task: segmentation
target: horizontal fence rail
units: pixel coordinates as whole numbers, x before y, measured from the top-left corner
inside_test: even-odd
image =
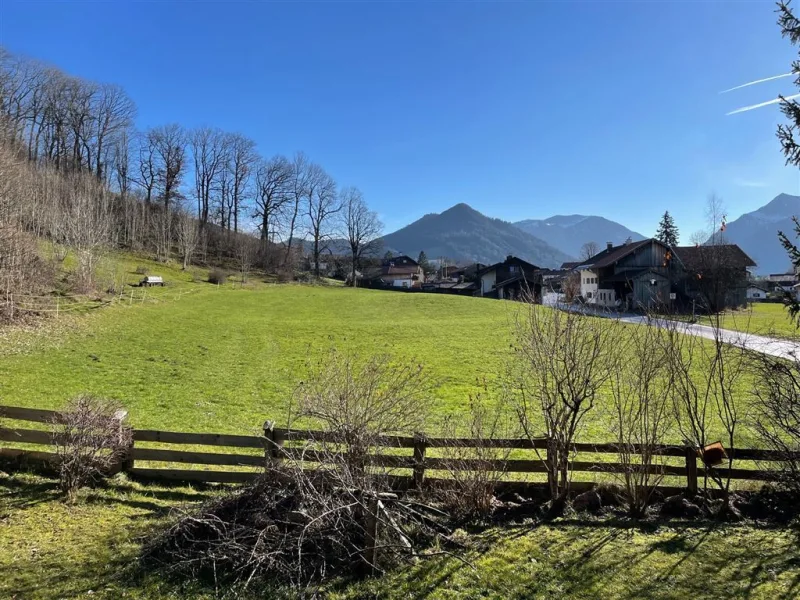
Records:
[[[279,428],[268,420],[263,427],[263,435],[177,432],[132,428],[132,444],[124,460],[115,471],[124,471],[141,478],[185,482],[240,483],[254,480],[267,465],[288,461],[312,465],[347,461],[351,456],[341,437],[333,432]],[[547,474],[547,439],[509,438],[482,439],[434,437],[418,434],[413,436],[380,436],[372,440],[374,446],[364,460],[366,466],[402,470],[409,474],[391,474],[393,481],[412,487],[420,487],[427,481],[441,481],[431,473],[461,471],[491,471],[503,474]],[[672,460],[670,464],[660,462],[646,466],[649,473],[666,477],[683,478],[689,491],[697,491],[699,481],[707,475],[725,479],[760,482],[776,480],[781,472],[776,469],[704,467],[696,449],[673,445],[646,447],[626,445],[623,454],[636,456],[643,453]],[[53,447],[53,431],[6,426],[5,420],[52,424],[58,423],[60,413],[56,411],[0,405],[0,443]],[[631,465],[621,461],[619,445],[612,443],[575,443],[572,447],[575,457],[608,454],[618,456],[618,461],[574,460],[569,463],[569,471],[577,473],[621,475],[630,471]],[[0,446],[0,460],[33,466],[52,465],[59,459],[54,452]],[[731,460],[777,464],[800,456],[762,449],[725,449]],[[535,451],[535,458],[491,458],[438,456],[448,449],[515,451]],[[573,487],[581,489],[596,483],[576,481]],[[126,413],[122,411],[116,415],[123,427]],[[507,484],[543,485],[510,480]],[[211,448],[197,451],[198,446]],[[178,469],[172,465],[187,465]],[[206,467],[221,467],[217,471]],[[676,489],[673,485],[663,489]]]

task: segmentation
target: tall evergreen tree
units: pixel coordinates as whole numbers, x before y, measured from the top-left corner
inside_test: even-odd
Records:
[[[777,136],[781,144],[783,153],[786,158],[786,164],[800,167],[800,141],[795,137],[800,129],[800,103],[794,99],[787,99],[781,96],[781,111],[789,122],[778,126]],[[800,45],[800,20],[794,14],[788,3],[781,1],[778,7],[778,24],[781,29],[782,36],[789,39],[793,46]],[[796,272],[800,269],[800,250],[790,237],[781,230],[778,235],[781,242],[788,254]],[[800,328],[800,302],[793,296],[787,293],[785,301],[791,318]],[[792,66],[792,72],[800,76],[800,60],[795,60]],[[795,238],[800,236],[800,222],[794,217]],[[794,83],[800,88],[800,77]]]
[[[424,251],[420,251],[417,262],[423,270],[423,272],[428,273],[430,270],[430,265],[425,252]]]
[[[679,231],[668,211],[665,212],[660,221],[658,230],[655,238],[672,247],[677,246],[679,241]]]

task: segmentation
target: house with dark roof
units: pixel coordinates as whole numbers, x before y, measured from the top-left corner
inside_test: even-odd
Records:
[[[680,269],[669,246],[655,239],[647,239],[635,242],[628,242],[616,246],[609,242],[606,249],[579,264],[575,269],[580,273],[581,295],[586,303],[604,307],[624,308],[628,309],[669,305],[675,300],[676,286]]]
[[[720,244],[679,247],[674,248],[674,252],[682,263],[685,275],[683,291],[689,299],[700,303],[704,309],[715,312],[728,308],[740,307],[747,303],[749,278],[748,270],[757,264],[736,244]]]
[[[535,265],[516,257],[509,255],[504,261],[486,267],[478,271],[477,275],[478,285],[476,295],[484,297],[503,299],[517,299],[528,293],[533,293],[535,298],[539,298],[541,293],[541,280],[540,269]]]
[[[691,247],[671,247],[656,239],[647,239],[615,246],[609,242],[605,250],[584,261],[574,269],[580,273],[581,295],[586,303],[604,307],[628,309],[671,308],[678,310],[694,303],[713,311],[729,306],[741,306],[747,302],[747,269],[755,264],[737,245],[723,245]]]
[[[415,288],[420,288],[425,281],[425,276],[424,271],[417,261],[405,255],[398,255],[383,260],[380,267],[377,272],[371,273],[369,278],[371,286],[376,287]]]

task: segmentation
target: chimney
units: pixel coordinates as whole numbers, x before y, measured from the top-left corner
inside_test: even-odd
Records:
[[[610,251],[613,247],[613,243],[609,241],[608,243],[607,241],[607,250],[609,250]]]
[[[513,258],[513,256],[511,255],[507,255],[506,262],[511,262]]]

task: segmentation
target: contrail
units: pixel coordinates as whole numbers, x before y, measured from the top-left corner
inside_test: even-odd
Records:
[[[770,77],[753,81],[719,92],[721,94],[736,90],[761,83],[770,81],[791,76],[795,73],[789,73],[783,74]]]
[[[781,102],[782,98],[777,98],[772,100],[753,105],[740,108],[725,114],[727,116],[744,112],[752,110]],[[793,95],[784,97],[783,100],[791,100],[800,97],[800,94],[795,94]]]

